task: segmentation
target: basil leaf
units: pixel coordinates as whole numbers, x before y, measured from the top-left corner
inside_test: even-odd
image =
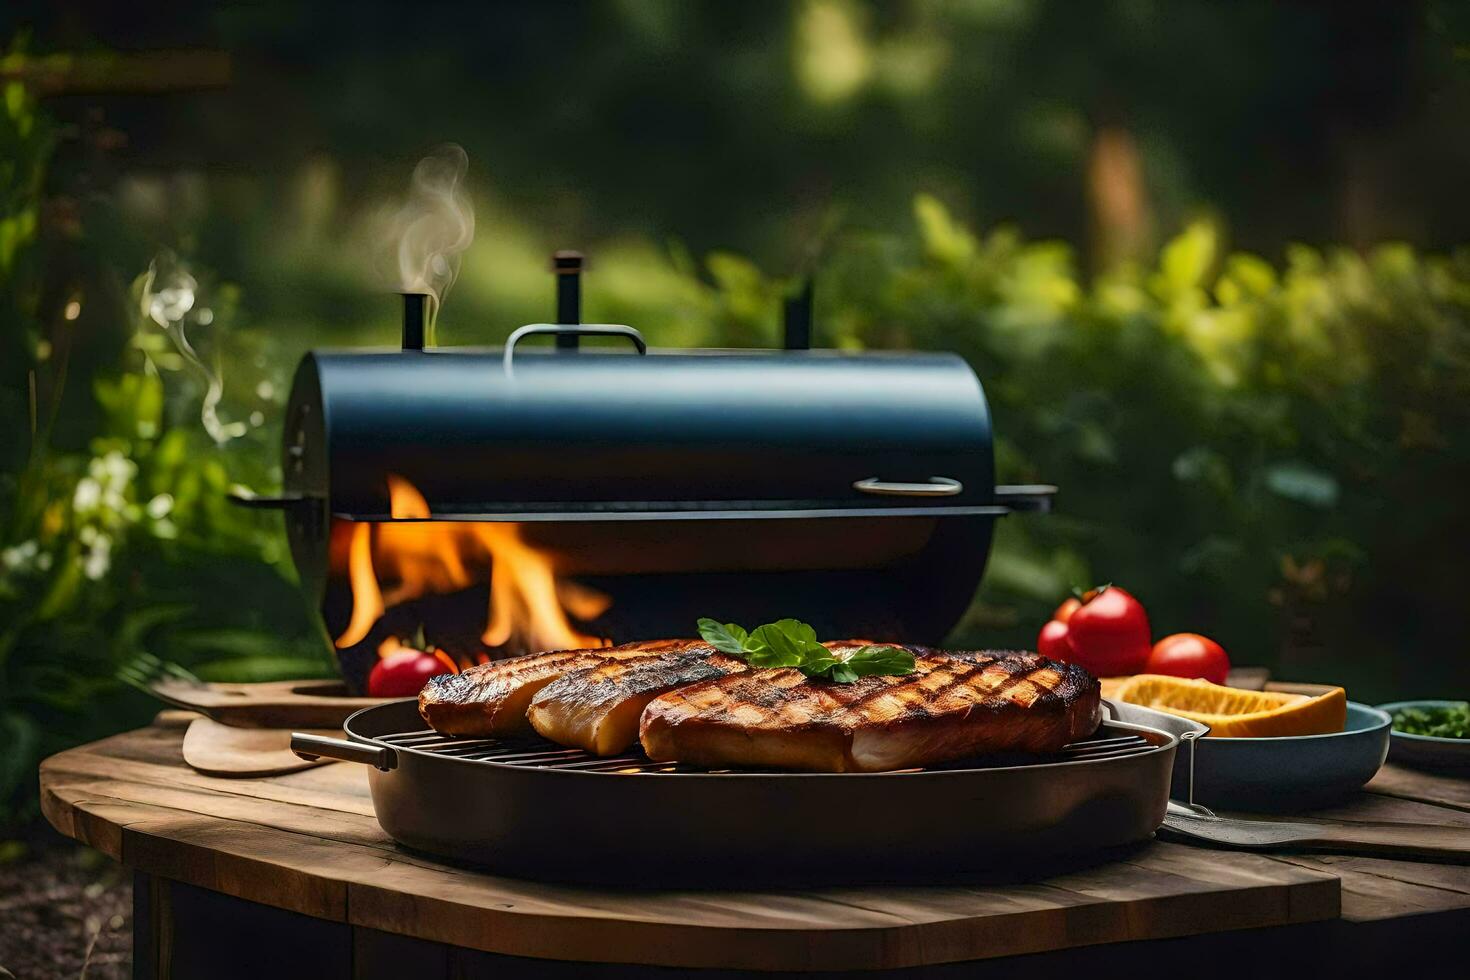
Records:
[[[783,633],[799,646],[820,646],[819,642],[813,627],[796,619],[786,618],[770,625]]]
[[[710,618],[700,618],[698,622],[698,631],[703,639],[721,652],[737,656],[744,657],[747,651],[748,633],[741,627],[732,623],[722,624]]]
[[[789,618],[761,626],[749,633],[736,624],[701,618],[697,623],[700,636],[719,651],[739,657],[757,668],[796,667],[809,677],[829,679],[839,683],[851,683],[863,676],[908,674],[915,670],[914,658],[907,650],[893,646],[869,645],[845,654],[834,653],[819,642],[814,629],[808,624]]]
[[[913,672],[916,666],[914,657],[910,652],[899,647],[889,646],[870,645],[861,648],[850,655],[841,665],[856,677],[878,675],[901,675]]]
[[[805,659],[802,645],[777,623],[761,626],[751,633],[746,648],[746,660],[755,667],[788,667],[801,665]]]
[[[809,677],[829,676],[828,672],[840,664],[840,660],[829,650],[819,643],[804,644],[802,649],[803,661],[800,665],[801,671]]]

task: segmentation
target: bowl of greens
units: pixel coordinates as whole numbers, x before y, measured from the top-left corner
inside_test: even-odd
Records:
[[[1389,761],[1422,768],[1470,768],[1470,702],[1443,700],[1418,700],[1389,703],[1378,706],[1393,718]]]

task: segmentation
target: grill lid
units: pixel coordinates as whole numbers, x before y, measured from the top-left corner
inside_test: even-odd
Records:
[[[528,352],[513,346],[502,350],[466,350],[317,352],[307,355],[297,373],[288,413],[285,467],[287,493],[323,500],[334,515],[364,520],[390,519],[389,476],[405,478],[422,492],[435,519],[601,519],[894,514],[999,515],[1037,496],[995,489],[990,415],[979,381],[962,359],[950,354],[679,351],[630,356],[598,351]]]

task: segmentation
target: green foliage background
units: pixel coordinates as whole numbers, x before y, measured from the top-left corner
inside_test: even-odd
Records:
[[[1232,19],[1205,5],[1002,3],[860,5],[831,0],[731,13],[738,5],[595,4],[573,21],[525,4],[498,8],[483,31],[440,32],[431,51],[382,41],[388,10],[369,3],[327,36],[317,13],[179,8],[170,33],[136,42],[215,44],[235,53],[236,80],[224,94],[108,98],[101,120],[73,95],[42,102],[45,73],[95,68],[119,30],[102,10],[84,44],[70,21],[19,36],[0,67],[0,777],[0,825],[35,816],[35,762],[49,752],[141,722],[158,706],[117,680],[117,670],[156,656],[217,680],[329,674],[327,647],[301,601],[276,517],[226,505],[230,486],[275,489],[279,415],[296,358],[314,345],[394,343],[398,312],[376,267],[378,212],[401,193],[414,157],[445,137],[466,143],[480,229],[439,325],[441,343],[493,343],[550,309],[549,249],[579,244],[594,257],[585,300],[588,319],[636,324],[657,346],[774,346],[781,299],[802,267],[818,268],[818,341],[847,349],[954,349],[974,364],[994,408],[1002,482],[1054,482],[1063,489],[1054,516],[1003,522],[986,582],[953,641],[1023,647],[1068,589],[1113,580],[1145,601],[1157,634],[1189,629],[1216,635],[1239,662],[1267,664],[1283,677],[1346,683],[1356,699],[1464,695],[1470,680],[1460,629],[1470,451],[1470,259],[1458,182],[1467,154],[1463,73],[1455,67],[1445,6],[1412,4],[1373,27],[1437,96],[1409,112],[1404,91],[1334,98],[1358,52],[1325,44],[1347,30],[1334,14],[1253,5]],[[1422,244],[1373,244],[1292,172],[1315,152],[1296,128],[1327,118],[1330,131],[1392,132],[1378,224]],[[1138,131],[1153,229],[1130,255],[1102,255],[1083,216],[1089,134],[1122,118]],[[149,271],[192,283],[184,325],[198,365],[151,313]],[[200,424],[211,369],[224,379],[218,416],[238,433],[221,443]],[[403,95],[438,89],[502,94],[494,112]],[[1223,68],[1241,44],[1257,55],[1246,78]],[[1253,139],[1291,164],[1262,167]],[[1435,166],[1395,169],[1430,146]],[[1347,117],[1361,104],[1401,124]]]

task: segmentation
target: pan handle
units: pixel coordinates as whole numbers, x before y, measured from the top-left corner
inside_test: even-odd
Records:
[[[290,748],[300,758],[311,761],[323,758],[369,765],[386,772],[397,768],[397,754],[391,747],[366,744],[293,731],[290,741]]]

